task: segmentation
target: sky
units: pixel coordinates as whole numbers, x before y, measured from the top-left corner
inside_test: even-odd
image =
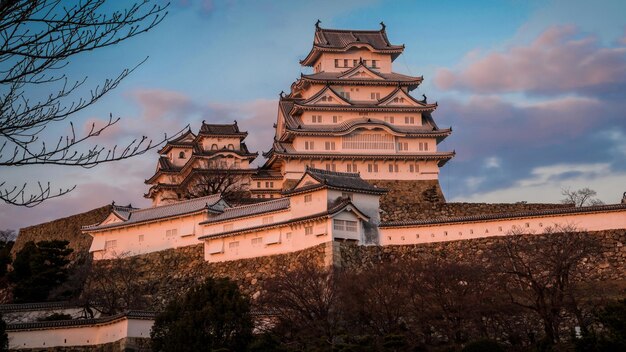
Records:
[[[157,141],[188,126],[197,131],[203,120],[214,123],[230,123],[236,119],[241,129],[249,131],[246,141],[250,151],[267,151],[271,145],[279,92],[288,91],[292,82],[311,69],[298,65],[311,48],[315,22],[319,19],[323,28],[378,29],[384,20],[390,42],[407,46],[403,54],[394,61],[394,72],[424,76],[424,83],[411,93],[418,97],[423,94],[440,105],[433,116],[440,127],[453,127],[453,134],[438,146],[440,150],[455,150],[458,155],[441,169],[440,182],[447,201],[490,202],[560,202],[562,189],[591,187],[605,203],[618,203],[626,189],[626,20],[626,1],[528,1],[524,0],[476,1],[301,1],[171,0],[165,20],[153,30],[122,43],[72,58],[64,72],[74,81],[87,77],[86,87],[92,88],[147,59],[132,74],[99,102],[71,118],[78,130],[86,131],[92,123],[101,124],[111,115],[122,120],[91,142],[109,146],[126,143],[143,134]],[[11,185],[48,180],[54,189],[76,185],[76,189],[64,197],[49,200],[33,209],[0,204],[0,229],[15,229],[82,212],[113,202],[145,207],[151,202],[143,197],[148,188],[143,182],[154,173],[158,156],[155,150],[130,160],[100,165],[91,169],[46,166],[0,168],[1,178]],[[69,121],[57,122],[46,132],[51,139],[68,131]],[[43,97],[47,92],[29,92]]]

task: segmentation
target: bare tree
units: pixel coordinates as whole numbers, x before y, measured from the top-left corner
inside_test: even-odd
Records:
[[[114,45],[152,29],[161,22],[166,14],[165,9],[168,5],[153,4],[150,0],[137,0],[126,5],[124,9],[112,11],[105,9],[113,2],[104,0],[1,0],[0,8],[0,167],[10,167],[42,165],[76,166],[90,168],[102,163],[121,160],[142,154],[160,145],[163,141],[155,144],[145,136],[133,140],[126,145],[107,147],[96,145],[83,147],[87,141],[97,136],[120,120],[111,115],[106,123],[97,127],[94,123],[85,134],[77,134],[73,122],[69,121],[70,132],[66,135],[50,138],[48,131],[62,121],[74,119],[78,113],[92,105],[114,88],[144,61],[129,69],[124,69],[117,77],[106,80],[91,90],[87,96],[81,96],[87,77],[76,80],[69,78],[65,71],[71,60],[80,54]],[[26,183],[19,185],[9,185],[6,180],[0,179],[0,200],[13,205],[30,207],[35,206],[48,199],[61,196],[73,190],[75,186],[53,191],[49,182],[37,182],[37,187],[33,188]],[[35,92],[47,91],[43,98],[35,96]]]
[[[571,188],[563,188],[561,193],[564,197],[561,201],[561,203],[566,204],[572,204],[577,207],[587,206],[600,205],[604,204],[600,199],[596,198],[597,192],[587,187],[577,190],[571,190]]]
[[[285,335],[292,336],[296,343],[320,343],[327,348],[333,344],[334,338],[338,333],[338,328],[340,321],[339,302],[335,280],[332,270],[327,268],[322,268],[310,263],[306,258],[301,258],[297,262],[293,270],[283,272],[268,280],[264,284],[265,293],[261,299],[261,306],[268,311],[276,313],[279,320],[277,329],[282,330]]]
[[[589,257],[598,252],[598,245],[589,235],[570,225],[547,227],[543,235],[533,235],[523,234],[521,229],[514,230],[502,240],[502,245],[494,251],[495,258],[492,258],[502,276],[501,282],[513,303],[536,314],[542,322],[546,340],[550,345],[560,341],[560,328],[564,314],[568,312],[576,317],[580,316],[580,308],[576,298],[574,281],[580,273],[579,269],[584,259]]]
[[[116,255],[112,260],[95,261],[87,270],[83,291],[79,300],[86,308],[98,310],[104,314],[109,315],[122,312],[131,309],[145,309],[149,304],[145,297],[147,293],[147,287],[142,281],[141,275],[137,269],[140,265],[139,258],[128,253],[121,253]]]
[[[181,191],[183,198],[189,199],[201,197],[214,194],[221,193],[223,198],[229,201],[236,201],[248,195],[245,185],[249,178],[249,174],[243,170],[234,167],[234,164],[227,164],[221,160],[217,161],[208,161],[206,169],[198,170],[196,175],[189,181],[188,185],[184,185]]]

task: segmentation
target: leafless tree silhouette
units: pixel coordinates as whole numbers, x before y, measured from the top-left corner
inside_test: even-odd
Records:
[[[118,10],[108,10],[113,2],[104,0],[81,0],[73,1],[51,0],[0,0],[0,167],[13,167],[39,165],[76,166],[90,168],[102,163],[122,160],[141,154],[158,146],[165,140],[156,143],[145,136],[133,140],[128,144],[109,147],[98,145],[84,146],[87,142],[118,122],[119,118],[110,116],[107,122],[99,126],[93,123],[86,133],[77,133],[71,119],[84,109],[94,104],[115,87],[145,60],[92,88],[87,95],[82,94],[87,77],[75,81],[67,76],[66,68],[74,57],[80,54],[114,45],[152,29],[163,20],[168,4],[160,5],[144,0],[124,4],[125,8]],[[61,196],[73,190],[75,186],[52,191],[50,182],[38,181],[36,188],[28,184],[10,185],[6,180],[0,179],[0,199],[11,205],[33,207],[48,199]],[[50,130],[60,122],[69,120],[69,132],[61,136],[50,138]],[[35,97],[33,92],[46,92],[43,98]]]

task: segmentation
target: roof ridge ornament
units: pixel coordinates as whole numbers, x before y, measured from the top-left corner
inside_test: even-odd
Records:
[[[425,104],[427,103],[427,96],[424,94],[422,94],[423,98],[424,99],[420,101]]]
[[[284,93],[285,95],[284,91],[280,90],[282,91],[279,93],[280,98],[284,98]]]
[[[320,26],[321,20],[318,19],[316,23],[315,24],[316,29],[321,29]]]
[[[381,31],[385,31],[386,27],[386,26],[382,20],[380,23],[381,27]]]

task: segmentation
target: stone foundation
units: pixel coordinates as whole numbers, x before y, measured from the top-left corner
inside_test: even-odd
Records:
[[[73,259],[82,254],[87,254],[92,242],[92,237],[82,232],[80,227],[100,222],[105,219],[111,210],[111,206],[108,205],[82,213],[59,219],[49,222],[27,227],[21,229],[12,250],[13,257],[27,242],[32,241],[36,242],[54,240],[66,240],[70,242],[69,247],[75,250],[71,257]]]
[[[159,311],[172,299],[183,293],[189,288],[202,282],[209,276],[218,277],[227,277],[238,283],[240,290],[254,299],[260,295],[263,281],[275,276],[277,272],[293,269],[297,261],[301,258],[314,265],[325,266],[332,264],[333,257],[327,257],[333,253],[332,242],[292,253],[226,262],[209,263],[204,260],[202,244],[161,251],[118,260],[131,261],[142,287],[148,288],[147,295],[150,301],[150,309]],[[106,266],[111,265],[111,260],[102,260],[92,263],[98,266]]]

